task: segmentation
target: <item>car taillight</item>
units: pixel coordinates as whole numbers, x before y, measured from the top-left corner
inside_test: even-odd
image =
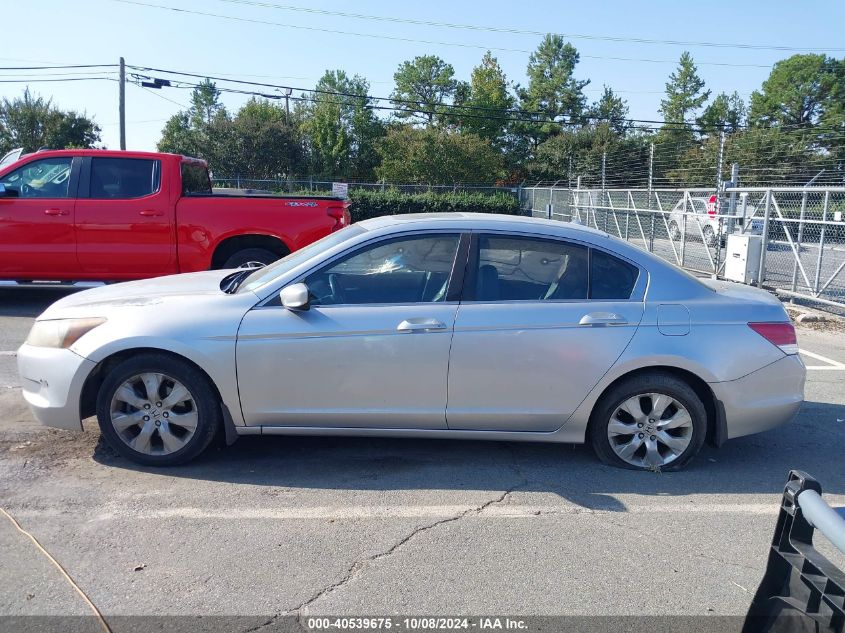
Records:
[[[708,201],[707,206],[707,212],[709,216],[713,217],[717,215],[717,195],[711,195]]]
[[[799,351],[795,330],[791,322],[749,322],[748,326],[767,340],[778,347],[786,354],[797,354]]]
[[[348,225],[349,221],[349,215],[345,208],[343,207],[332,206],[327,209],[327,214],[331,217],[335,219],[335,224],[331,230],[336,231]]]

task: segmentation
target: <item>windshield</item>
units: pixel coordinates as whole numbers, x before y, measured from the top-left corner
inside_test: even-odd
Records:
[[[357,225],[351,225],[327,236],[265,267],[258,269],[243,281],[238,288],[238,293],[252,291],[272,281],[276,278],[306,261],[319,252],[333,248],[341,243],[365,232],[366,230]]]

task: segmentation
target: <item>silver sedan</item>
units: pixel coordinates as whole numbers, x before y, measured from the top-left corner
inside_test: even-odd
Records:
[[[628,243],[579,225],[517,217],[466,214],[383,217],[353,225],[262,269],[202,272],[100,287],[63,298],[39,316],[17,356],[24,394],[36,417],[49,426],[80,430],[82,419],[96,414],[103,437],[123,456],[146,465],[180,464],[198,456],[219,433],[230,442],[242,435],[345,435],[590,443],[601,461],[633,469],[677,469],[688,463],[707,440],[716,446],[729,439],[773,428],[792,419],[802,403],[805,369],[799,357],[794,330],[780,302],[764,291],[729,283],[698,279]]]

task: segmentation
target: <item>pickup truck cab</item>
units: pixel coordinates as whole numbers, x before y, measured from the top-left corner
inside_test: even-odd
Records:
[[[205,161],[173,154],[98,150],[36,151],[0,168],[0,279],[23,281],[38,280],[77,281],[88,280],[117,281],[212,269],[233,268],[250,263],[267,264],[349,224],[348,203],[336,198],[230,194],[213,189]]]

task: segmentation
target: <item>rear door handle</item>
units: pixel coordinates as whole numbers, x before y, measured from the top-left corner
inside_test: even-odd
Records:
[[[49,208],[44,211],[45,215],[54,216],[64,216],[69,214],[69,211],[63,209]]]
[[[432,318],[413,318],[401,321],[396,328],[398,332],[433,331],[443,330],[447,329],[447,326],[439,320]]]
[[[579,320],[579,325],[595,326],[614,325],[624,325],[628,323],[624,317],[618,314],[610,312],[593,312],[585,315]]]
[[[139,212],[139,215],[147,217],[156,217],[161,216],[164,214],[161,212],[156,210],[148,209],[147,210],[143,210]]]

